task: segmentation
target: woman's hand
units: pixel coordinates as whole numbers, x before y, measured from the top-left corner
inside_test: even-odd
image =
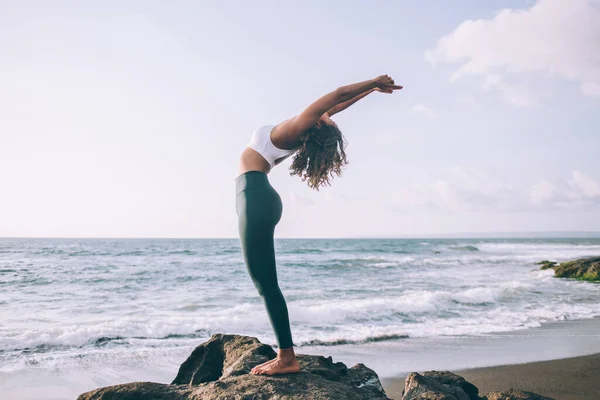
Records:
[[[403,87],[399,85],[395,85],[394,80],[386,74],[380,76],[375,79],[375,90],[384,93],[393,93],[394,90],[399,90],[403,88]]]

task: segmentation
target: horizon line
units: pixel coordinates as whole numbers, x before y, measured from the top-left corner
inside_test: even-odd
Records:
[[[570,239],[571,238],[596,238],[600,239],[600,231],[506,231],[502,232],[463,232],[453,233],[419,234],[414,235],[404,234],[372,234],[355,236],[325,237],[275,237],[275,239],[385,239],[449,239],[447,238],[462,239],[495,238],[512,238],[516,239],[520,238],[524,239],[537,237]],[[135,236],[130,237],[122,236],[0,236],[0,239],[104,239],[125,240],[123,239],[138,240],[208,240],[239,239],[239,236],[219,237],[184,237],[180,236],[166,237]]]

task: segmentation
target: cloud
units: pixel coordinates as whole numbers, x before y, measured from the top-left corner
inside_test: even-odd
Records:
[[[463,21],[452,33],[441,38],[433,49],[427,51],[425,57],[434,66],[439,63],[458,64],[458,68],[451,77],[452,81],[471,75],[483,77],[483,88],[498,90],[508,102],[516,106],[529,106],[535,104],[539,99],[527,82],[543,79],[545,84],[548,79],[557,77],[578,83],[583,94],[600,97],[600,9],[598,3],[593,0],[538,0],[530,9],[503,9],[494,18]],[[544,85],[537,84],[535,92],[544,92]]]
[[[530,186],[519,177],[515,176],[506,181],[501,180],[485,171],[471,168],[457,167],[449,170],[438,171],[436,179],[409,187],[399,187],[391,197],[390,211],[405,212],[421,209],[435,210],[450,213],[489,211],[494,212],[517,211],[543,211],[547,209],[589,207],[600,206],[600,184],[591,177],[579,171],[573,171],[569,179],[542,179]]]
[[[431,109],[420,104],[416,105],[411,108],[411,112],[417,114],[422,115],[429,119],[433,119],[437,118],[437,114]]]
[[[540,99],[538,95],[533,93],[531,89],[526,85],[522,84],[510,84],[506,83],[501,75],[495,74],[491,74],[486,76],[483,86],[484,91],[494,89],[499,91],[504,99],[504,100],[513,105],[519,107],[529,107],[537,105]]]
[[[593,199],[600,198],[600,185],[596,181],[589,177],[578,171],[574,171],[572,179],[568,183],[579,198],[588,198]]]
[[[570,207],[600,204],[600,184],[590,177],[579,171],[573,171],[571,178],[567,181],[561,180],[557,180],[553,183],[546,180],[541,180],[532,186],[529,197],[531,205],[539,207],[543,206],[550,207]]]
[[[390,209],[396,211],[405,209],[422,208],[434,209],[446,212],[462,212],[488,210],[507,210],[515,207],[517,198],[513,186],[497,181],[484,171],[467,168],[459,167],[440,173],[440,178],[433,182],[418,185],[398,191]]]

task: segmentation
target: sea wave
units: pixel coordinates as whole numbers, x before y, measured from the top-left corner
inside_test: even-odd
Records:
[[[364,339],[360,340],[343,339],[324,340],[314,339],[306,341],[300,342],[297,347],[308,346],[332,346],[349,345],[364,344],[376,342],[391,341],[402,339],[406,339],[410,336],[403,334],[387,334],[384,335],[368,337]]]

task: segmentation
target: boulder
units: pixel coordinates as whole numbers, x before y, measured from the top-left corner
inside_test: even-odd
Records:
[[[407,376],[405,380],[405,385],[402,400],[479,400],[478,389],[473,385],[460,376],[447,372],[429,371],[421,374],[417,373],[412,373]]]
[[[507,391],[499,392],[493,392],[482,398],[479,397],[478,388],[461,377],[455,374],[448,372],[429,371],[421,374],[417,373],[411,373],[406,377],[404,390],[402,400],[554,400],[554,399],[529,392],[511,389]]]
[[[360,363],[350,368],[340,362],[335,362],[329,357],[297,354],[301,369],[300,373],[271,376],[249,374],[253,367],[275,357],[276,353],[270,346],[260,343],[257,338],[237,335],[215,334],[206,342],[196,347],[186,361],[182,364],[176,377],[170,385],[148,382],[136,382],[97,389],[80,395],[79,400],[101,399],[106,400],[165,400],[169,399],[186,400],[285,400],[292,399],[315,400],[319,399],[346,400],[389,400],[375,372]]]

